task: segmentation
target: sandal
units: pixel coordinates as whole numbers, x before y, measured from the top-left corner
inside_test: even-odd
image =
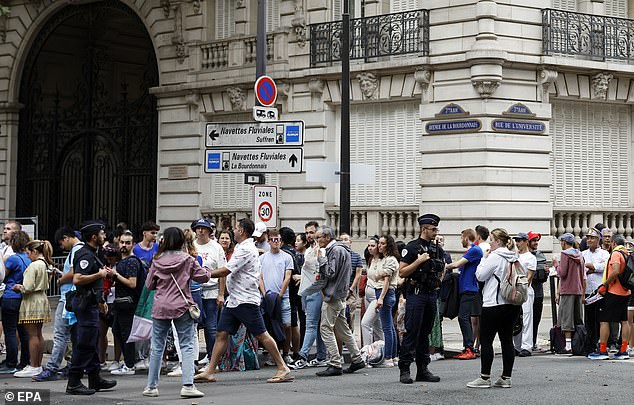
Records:
[[[276,375],[272,377],[267,380],[268,383],[278,383],[291,382],[294,380],[294,376],[293,376],[290,372],[290,371],[280,375]]]
[[[194,382],[201,383],[212,383],[217,381],[213,375],[209,376],[206,376],[201,373],[194,376]]]

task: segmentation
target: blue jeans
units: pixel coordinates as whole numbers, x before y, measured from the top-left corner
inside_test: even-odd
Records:
[[[19,313],[22,298],[9,298],[3,297],[1,305],[2,321],[5,337],[6,353],[6,366],[9,368],[16,368],[18,365],[18,345],[16,333],[20,336],[20,366],[27,366],[30,362],[28,343],[28,336],[23,325],[18,325]]]
[[[299,354],[304,360],[308,360],[310,350],[316,339],[317,342],[317,349],[316,360],[326,360],[326,348],[319,331],[322,302],[322,295],[320,291],[309,296],[301,298],[306,315],[306,331],[302,347]]]
[[[478,292],[465,291],[460,294],[459,316],[458,318],[459,324],[463,338],[463,347],[473,350],[474,339],[471,321],[471,314],[474,300]]]
[[[210,360],[211,357],[212,349],[215,343],[216,334],[218,317],[218,309],[217,302],[215,298],[211,299],[203,299],[203,310],[205,319],[203,324],[207,355]]]
[[[194,374],[194,345],[193,341],[194,337],[194,321],[187,310],[182,316],[176,319],[153,319],[153,325],[151,345],[151,352],[147,387],[152,388],[157,388],[158,386],[162,358],[166,343],[168,332],[171,328],[173,322],[176,328],[178,336],[180,348],[182,353],[182,385],[192,385]]]
[[[390,359],[396,357],[397,349],[396,333],[393,322],[392,311],[396,301],[394,289],[389,288],[384,298],[382,307],[379,310],[379,314],[381,321],[385,341],[384,354],[386,359]],[[375,291],[376,299],[378,300],[383,289],[376,289]]]
[[[55,313],[54,326],[53,346],[51,356],[46,366],[47,369],[54,373],[59,371],[62,361],[66,352],[67,347],[70,341],[71,332],[70,331],[70,327],[62,316],[64,308],[65,302],[60,300]]]

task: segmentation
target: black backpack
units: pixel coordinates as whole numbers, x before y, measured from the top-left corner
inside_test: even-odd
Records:
[[[138,261],[140,265],[137,271],[136,280],[136,285],[134,289],[136,297],[134,298],[138,301],[141,296],[146,280],[149,271],[150,265],[146,261],[136,256],[133,255],[128,258],[133,258]]]
[[[621,271],[618,275],[618,279],[623,288],[634,291],[634,254],[628,255],[621,251],[620,252],[624,257],[626,263],[625,268],[621,270]]]

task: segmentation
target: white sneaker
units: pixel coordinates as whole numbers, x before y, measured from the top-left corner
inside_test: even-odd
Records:
[[[387,359],[389,360],[385,360],[381,363],[376,365],[373,365],[373,368],[390,368],[394,367],[394,363],[393,363],[392,359]]]
[[[198,363],[200,366],[204,366],[208,364],[209,362],[209,358],[210,357],[206,356],[204,358],[198,361]]]
[[[158,397],[159,395],[159,393],[158,388],[152,388],[146,387],[143,391],[143,393],[141,393],[145,396],[152,397]]]
[[[472,388],[491,388],[492,384],[490,379],[486,380],[485,380],[480,377],[477,378],[477,379],[467,383],[467,387]]]
[[[204,397],[204,393],[196,389],[197,388],[194,385],[190,386],[183,386],[180,393],[180,396],[184,398],[191,398]]]
[[[288,365],[288,364],[292,364],[293,362],[293,360],[291,356],[287,354],[283,358],[284,362]]]
[[[115,370],[117,370],[123,367],[125,364],[123,361],[119,362],[114,360],[106,370],[111,372]]]
[[[511,378],[503,379],[501,376],[493,385],[493,387],[502,388],[511,388]]]
[[[179,366],[178,366],[166,375],[169,377],[181,377],[182,375],[182,368]]]
[[[328,365],[326,360],[318,360],[315,358],[308,362],[308,367],[325,367]]]
[[[148,370],[149,368],[149,360],[147,359],[143,359],[139,361],[134,365],[135,370]]]
[[[29,378],[41,373],[43,371],[42,367],[32,367],[28,364],[25,368],[20,371],[16,371],[13,375],[15,376],[13,377],[24,378]]]
[[[114,375],[134,375],[135,373],[135,369],[133,368],[128,368],[124,363],[124,366],[116,370],[111,371],[111,374]]]

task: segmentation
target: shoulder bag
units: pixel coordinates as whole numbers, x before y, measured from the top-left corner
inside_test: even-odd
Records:
[[[188,306],[188,310],[190,315],[193,320],[197,320],[200,316],[200,310],[197,305],[196,303],[190,303],[185,296],[183,292],[177,282],[173,274],[170,274],[173,280],[184,300]]]

